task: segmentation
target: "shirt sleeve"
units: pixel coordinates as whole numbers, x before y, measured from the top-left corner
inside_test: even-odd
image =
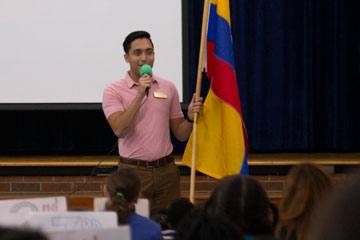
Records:
[[[116,90],[110,86],[107,86],[104,91],[103,93],[102,106],[104,113],[107,119],[112,113],[117,112],[121,112],[125,111],[121,98],[118,92],[116,92]]]

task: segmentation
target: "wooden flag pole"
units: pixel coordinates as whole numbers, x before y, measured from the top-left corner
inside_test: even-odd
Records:
[[[210,3],[209,0],[204,0],[203,18],[202,23],[201,39],[198,65],[197,78],[195,97],[195,101],[196,100],[200,98],[201,87],[202,77],[202,66],[203,62],[204,52],[206,37],[207,28],[209,12]],[[192,158],[191,169],[190,192],[190,202],[195,203],[194,195],[195,193],[195,169],[196,147],[196,141],[197,125],[197,121],[198,115],[196,112],[194,116],[193,129]]]

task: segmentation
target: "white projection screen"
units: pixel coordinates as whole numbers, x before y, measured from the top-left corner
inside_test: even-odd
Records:
[[[0,0],[0,104],[19,103],[100,103],[104,87],[108,84],[123,78],[129,66],[124,60],[122,43],[127,34],[136,30],[145,30],[150,32],[155,46],[155,62],[153,70],[155,74],[174,82],[178,90],[182,102],[182,49],[181,0],[43,0]]]

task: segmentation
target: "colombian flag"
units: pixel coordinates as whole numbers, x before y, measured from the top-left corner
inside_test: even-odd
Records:
[[[198,117],[196,151],[196,170],[218,179],[228,175],[239,174],[248,174],[247,157],[247,138],[246,129],[242,118],[240,102],[234,64],[234,58],[231,31],[229,0],[211,0],[210,13],[207,38],[207,74],[211,81],[211,86],[204,104],[203,114]],[[192,135],[191,135],[183,156],[184,165],[191,166],[192,150]]]

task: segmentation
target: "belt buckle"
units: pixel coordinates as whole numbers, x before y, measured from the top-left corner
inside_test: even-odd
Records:
[[[145,167],[148,168],[153,168],[155,167],[149,164],[150,162],[151,161],[146,161]]]

